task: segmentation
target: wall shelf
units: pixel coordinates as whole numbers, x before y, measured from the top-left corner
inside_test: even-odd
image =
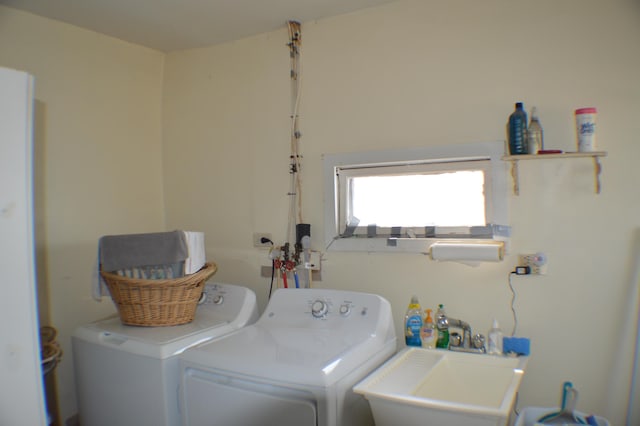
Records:
[[[551,154],[543,154],[507,155],[502,157],[503,160],[511,162],[511,173],[513,181],[513,191],[514,195],[519,195],[519,171],[518,169],[519,161],[530,160],[568,159],[577,158],[593,158],[594,168],[595,192],[599,194],[601,190],[600,176],[602,169],[599,159],[606,156],[608,154],[603,151],[597,151],[595,152],[578,152]]]

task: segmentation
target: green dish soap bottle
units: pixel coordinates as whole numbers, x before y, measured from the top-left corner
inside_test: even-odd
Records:
[[[438,332],[438,336],[436,344],[436,348],[448,349],[449,345],[449,328],[448,319],[445,312],[443,304],[440,304],[437,313],[436,318],[436,324]]]
[[[421,308],[417,296],[413,295],[405,315],[405,342],[407,346],[421,346],[421,341],[420,334],[423,322]]]

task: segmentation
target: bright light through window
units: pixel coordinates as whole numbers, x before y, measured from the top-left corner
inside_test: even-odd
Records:
[[[508,237],[508,177],[506,163],[502,160],[505,150],[503,141],[418,147],[414,148],[324,155],[325,190],[324,195],[325,243],[328,250],[379,252],[425,252],[427,245],[441,239],[495,240]]]
[[[485,216],[484,173],[478,169],[473,171],[459,171],[434,174],[355,177],[351,179],[351,189],[352,215],[360,220],[360,225],[375,224],[380,227],[463,226],[482,226],[486,224]]]

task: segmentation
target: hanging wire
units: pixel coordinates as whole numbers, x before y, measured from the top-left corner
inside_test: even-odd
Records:
[[[299,153],[299,144],[301,136],[299,128],[299,109],[301,94],[300,88],[302,75],[300,61],[301,31],[301,26],[299,22],[293,21],[288,21],[289,40],[291,71],[290,70],[291,84],[291,112],[290,157],[289,174],[290,172],[289,203],[289,212],[287,234],[287,241],[296,241],[295,228],[296,223],[303,223],[302,202],[301,157]]]
[[[513,317],[514,322],[512,330],[511,337],[514,337],[515,335],[518,323],[516,311],[514,305],[516,297],[516,294],[512,284],[512,276],[516,274],[515,272],[510,272],[508,278],[509,287],[511,291],[512,295],[511,304],[511,309]]]

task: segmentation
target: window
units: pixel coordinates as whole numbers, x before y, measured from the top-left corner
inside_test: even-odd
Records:
[[[504,142],[494,142],[401,150],[324,155],[325,181],[325,240],[327,248],[332,250],[426,252],[430,244],[440,239],[455,238],[492,239],[508,235],[506,203],[506,167],[501,160],[504,150]]]

